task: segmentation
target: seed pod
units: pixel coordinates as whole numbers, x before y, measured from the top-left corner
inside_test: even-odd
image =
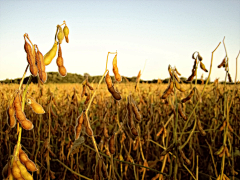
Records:
[[[27,54],[31,52],[31,46],[30,45],[26,40],[25,38],[25,42],[24,47],[25,51]]]
[[[225,120],[219,130],[220,131],[222,131],[225,127],[227,124],[226,120]]]
[[[85,93],[85,97],[86,95],[87,97],[84,103],[86,105],[90,99],[90,95],[87,93]]]
[[[19,121],[23,129],[24,128],[25,130],[29,130],[33,129],[34,126],[33,126],[32,122],[27,119],[23,121]]]
[[[188,79],[186,80],[189,82],[191,82],[193,80],[194,76],[195,75],[190,75]]]
[[[218,65],[218,68],[220,68],[225,65],[226,60],[226,56],[222,61],[221,64]]]
[[[170,79],[169,85],[165,91],[164,92],[161,98],[164,99],[166,99],[168,96],[172,91],[174,86],[173,85],[173,81]]]
[[[22,178],[24,178],[24,180],[33,180],[33,176],[32,178],[31,174],[29,174],[29,173],[23,164],[18,160],[17,162],[16,162],[18,167],[20,170]]]
[[[175,72],[180,76],[182,75],[178,72],[177,68],[175,68]]]
[[[63,77],[65,77],[67,74],[66,68],[63,66],[62,66],[58,68],[59,74]]]
[[[115,80],[119,82],[123,81],[122,80],[122,78],[120,74],[119,73],[117,65],[117,53],[114,58],[112,63],[113,65],[113,72],[115,76]]]
[[[38,69],[36,65],[34,64],[35,65],[30,65],[30,71],[33,76],[37,76],[38,73]]]
[[[189,95],[185,98],[180,101],[183,103],[184,103],[191,99],[191,98],[194,94],[195,90],[195,86],[191,91]]]
[[[108,87],[108,91],[111,93],[115,100],[121,100],[121,96],[120,93],[115,90],[113,86],[109,88]]]
[[[11,128],[15,127],[16,123],[15,114],[15,110],[13,106],[13,104],[12,104],[10,105],[9,106],[9,107],[7,111],[8,117],[8,124]]]
[[[196,59],[194,56],[196,52],[195,51],[192,55],[192,59],[196,60],[194,59]]]
[[[86,84],[90,90],[94,90],[94,88],[90,85],[88,81],[87,82]]]
[[[182,109],[182,104],[180,103],[178,103],[178,111],[181,117],[185,120],[187,120],[187,118]]]
[[[206,134],[205,130],[204,132],[202,125],[201,127],[201,123],[199,119],[197,119],[197,125],[200,132],[202,136],[205,136]]]
[[[225,148],[224,146],[223,151],[217,156],[222,157],[225,153]]]
[[[76,121],[75,132],[75,139],[76,141],[79,137],[81,132],[83,121],[84,121],[83,116],[83,111],[79,117],[78,117]]]
[[[172,70],[170,64],[168,67],[168,71],[171,78],[172,76]]]
[[[86,85],[83,85],[83,90],[81,96],[82,98],[85,94],[86,90]]]
[[[57,37],[59,44],[61,44],[63,39],[64,39],[64,34],[61,26],[59,25],[57,25],[58,31]]]
[[[162,126],[157,134],[157,136],[160,136],[162,134],[164,127]]]
[[[62,57],[58,57],[56,62],[58,67],[64,66],[63,65],[63,58]]]
[[[111,154],[114,154],[115,152],[115,138],[114,140],[115,134],[113,134],[110,139],[109,142],[109,149]]]
[[[185,89],[181,87],[177,80],[173,81],[175,82],[175,85],[177,89],[181,92],[185,92]]]
[[[134,114],[137,121],[140,122],[141,120],[141,114],[140,114],[138,109],[135,103],[136,102],[131,101],[133,102],[131,103]]]
[[[138,136],[138,132],[136,128],[133,126],[131,128],[131,132],[134,136]]]
[[[57,44],[58,44],[56,40],[52,48],[45,54],[43,58],[44,58],[44,63],[45,65],[49,65],[54,57],[56,56],[57,48]]]
[[[85,127],[85,131],[88,136],[93,136],[93,132],[91,127],[90,126],[87,115],[85,112],[85,109],[83,112],[83,122]]]
[[[228,73],[228,81],[232,83],[232,79],[229,72]]]
[[[228,125],[228,129],[232,132],[233,132],[233,129],[231,125],[229,123]]]
[[[140,70],[137,76],[136,81],[137,83],[140,79],[141,75],[141,70]]]
[[[104,130],[103,130],[105,138],[109,138],[108,131],[107,126],[106,128],[106,123],[104,123]]]
[[[223,146],[225,145],[223,145],[219,148],[220,149],[213,154],[218,155],[222,153],[225,147]]]
[[[69,29],[66,24],[63,29],[64,34],[66,42],[69,43],[69,38],[68,37],[69,33]]]
[[[203,58],[202,57],[198,52],[198,57],[199,61],[202,61]]]
[[[47,79],[47,73],[44,71],[42,71],[40,77],[40,81],[41,79],[42,83],[45,83]]]
[[[109,74],[109,70],[105,77],[105,79],[108,89],[112,87],[113,86],[111,78]]]
[[[18,179],[22,178],[21,172],[17,164],[17,162],[18,161],[14,160],[12,166],[12,174],[14,178],[18,180]]]
[[[104,160],[102,164],[102,169],[103,177],[106,178],[108,177],[108,174],[106,166],[104,162]]]
[[[231,157],[231,155],[228,150],[227,146],[225,146],[225,152],[227,156],[227,157]]]
[[[184,150],[180,150],[181,157],[182,157],[185,161],[189,166],[191,163],[191,161],[186,157],[184,152],[182,151]]]
[[[29,97],[27,100],[28,103],[34,112],[38,114],[44,114],[45,112],[42,106],[36,102],[33,98]]]
[[[203,63],[200,61],[200,68],[206,72],[208,72],[208,71]]]

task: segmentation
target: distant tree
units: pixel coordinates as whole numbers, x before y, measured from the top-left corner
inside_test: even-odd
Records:
[[[86,73],[84,73],[84,78],[91,77],[90,74]]]

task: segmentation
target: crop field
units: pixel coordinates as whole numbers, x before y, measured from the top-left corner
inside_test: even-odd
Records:
[[[117,64],[117,52],[108,52],[104,74],[96,79],[85,76],[81,83],[65,84],[46,84],[48,75],[45,68],[57,55],[56,62],[60,78],[67,76],[67,70],[64,64],[62,53],[61,44],[69,41],[69,30],[64,20],[62,25],[57,25],[54,44],[51,49],[43,56],[36,44],[32,43],[27,33],[23,36],[25,41],[24,48],[28,64],[18,84],[11,84],[0,83],[0,168],[3,179],[30,180],[70,179],[119,180],[143,180],[184,179],[196,180],[215,179],[219,180],[240,179],[240,94],[236,68],[235,82],[232,80],[229,70],[229,61],[225,44],[223,40],[226,55],[217,67],[225,70],[225,82],[219,83],[217,78],[214,83],[210,83],[212,68],[213,55],[220,45],[221,41],[212,52],[210,68],[205,67],[203,58],[197,51],[192,54],[193,63],[192,74],[184,81],[176,67],[168,66],[169,77],[166,85],[159,78],[156,84],[141,83],[141,76],[144,70],[140,70],[136,78],[136,82],[129,82],[127,78],[120,74]],[[206,80],[201,79],[201,84],[198,83],[197,74],[198,70],[209,74]],[[32,75],[25,79],[28,69]],[[109,54],[115,54],[113,60],[109,59]],[[114,77],[109,76],[113,71]],[[31,81],[35,77],[35,84]],[[236,66],[239,53],[236,60]]]
[[[121,83],[116,86],[122,97],[122,101],[116,101],[108,91],[104,82],[100,86],[92,102],[88,117],[97,145],[99,153],[102,158],[109,176],[114,173],[117,179],[143,179],[158,179],[162,176],[159,172],[163,172],[163,180],[169,175],[173,176],[177,165],[177,179],[194,179],[197,172],[200,179],[216,179],[221,172],[221,167],[224,167],[224,174],[229,177],[236,176],[240,168],[240,154],[239,150],[240,130],[240,97],[239,86],[227,86],[224,92],[224,85],[211,84],[207,86],[194,115],[187,121],[174,111],[175,101],[180,101],[191,93],[190,85],[184,85],[185,92],[177,92],[176,96],[172,95],[166,100],[160,99],[167,85],[161,84],[139,84],[139,88],[136,92],[134,83]],[[39,87],[34,84],[29,84],[26,98],[31,97],[44,108],[45,113],[41,115],[34,113],[30,105],[25,105],[25,115],[35,125],[31,131],[23,131],[21,143],[22,148],[31,160],[36,164],[38,171],[33,173],[34,179],[83,179],[87,177],[91,179],[95,173],[96,163],[99,161],[90,136],[87,135],[85,129],[81,132],[79,140],[75,141],[75,132],[76,120],[87,107],[86,97],[82,96],[83,86],[79,84],[50,84]],[[4,167],[8,159],[12,154],[14,147],[17,143],[17,128],[9,128],[8,123],[7,108],[19,85],[15,84],[1,84],[0,89],[1,109],[0,118],[1,122],[0,127],[1,132],[0,139],[0,170]],[[133,114],[133,126],[129,121],[128,107],[130,97],[137,107],[142,118],[139,122]],[[196,96],[183,104],[182,110],[188,120],[198,100]],[[170,146],[174,143],[175,137],[181,150]],[[215,154],[225,144],[224,153]],[[196,88],[201,92],[205,85],[197,85]],[[133,132],[130,126],[136,127],[137,135]],[[111,146],[114,146],[114,154],[109,153]],[[114,138],[113,145],[108,143]],[[90,85],[95,89],[97,84]],[[226,102],[228,108],[224,112]],[[92,96],[90,89],[87,93]],[[143,168],[142,165],[149,168]]]

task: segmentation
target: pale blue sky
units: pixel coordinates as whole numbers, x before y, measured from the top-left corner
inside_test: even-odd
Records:
[[[129,77],[136,76],[139,70],[143,68],[146,58],[147,62],[142,78],[146,80],[159,78],[163,79],[169,77],[167,69],[168,65],[176,66],[182,75],[187,78],[191,73],[193,62],[191,56],[194,51],[199,51],[208,70],[209,69],[211,53],[224,36],[230,62],[230,73],[235,80],[235,65],[236,57],[240,49],[240,0],[200,1],[169,1],[165,0],[153,1],[108,1],[104,0],[100,1],[59,1],[6,1],[0,0],[0,80],[8,78],[11,79],[21,77],[27,65],[26,54],[24,50],[24,41],[23,34],[27,33],[34,44],[37,44],[43,55],[52,47],[57,24],[61,24],[65,19],[70,30],[69,39],[69,45],[64,40],[62,47],[64,62],[67,71],[71,73],[83,74],[86,72],[92,75],[100,75],[104,73],[106,57],[108,51],[118,51],[118,65],[120,74]],[[220,64],[225,55],[223,46],[221,45],[214,55],[213,69],[211,79],[219,78],[224,81],[225,71],[222,69],[218,69],[216,65]],[[58,71],[56,63],[56,57],[53,61],[46,69],[47,72]],[[113,75],[111,62],[109,62],[110,75]],[[204,71],[198,71],[199,78]],[[237,77],[240,81],[240,70]],[[110,55],[110,61],[115,55]],[[204,73],[205,79],[209,73]]]

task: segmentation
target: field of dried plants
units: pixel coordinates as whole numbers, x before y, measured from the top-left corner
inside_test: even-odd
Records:
[[[115,152],[113,156],[113,166],[117,179],[142,179],[142,175],[147,179],[156,179],[160,176],[159,172],[163,173],[164,180],[169,175],[174,174],[174,163],[178,164],[177,179],[195,179],[197,171],[200,179],[216,179],[221,172],[221,166],[222,158],[215,154],[221,147],[226,138],[226,146],[230,155],[226,154],[224,164],[224,174],[232,177],[240,167],[240,154],[239,150],[240,134],[239,118],[240,100],[239,85],[236,90],[234,86],[227,86],[225,90],[223,85],[208,85],[196,110],[196,116],[191,118],[185,130],[183,128],[186,122],[182,117],[178,116],[176,132],[177,139],[181,137],[180,146],[185,143],[190,134],[192,134],[187,144],[178,154],[173,147],[164,153],[164,150],[174,143],[174,117],[173,108],[175,97],[173,96],[166,101],[160,98],[167,86],[162,84],[139,84],[139,91],[135,91],[135,83],[120,83],[117,87],[122,96],[122,101],[116,101],[107,90],[105,84],[101,85],[94,99],[88,116],[99,151],[106,165],[108,174],[112,174],[111,158],[108,141],[114,135]],[[80,174],[91,179],[95,171],[96,162],[96,153],[90,138],[83,131],[79,139],[76,143],[74,129],[77,118],[86,106],[86,97],[81,97],[83,86],[78,84],[65,84],[61,85],[51,84],[39,87],[31,83],[28,88],[27,97],[31,97],[41,104],[46,112],[42,115],[35,114],[29,105],[25,105],[25,115],[34,123],[33,131],[23,131],[21,143],[23,149],[37,166],[38,170],[34,175],[35,179],[54,179],[79,179]],[[14,147],[17,142],[17,132],[16,128],[11,129],[7,124],[7,113],[8,103],[19,86],[16,84],[0,86],[1,111],[0,115],[1,123],[0,148],[1,152],[0,159],[0,169],[2,169],[11,155]],[[134,124],[138,131],[138,136],[133,135],[128,125],[128,114],[127,110],[128,98],[129,94],[135,101],[141,115],[141,121]],[[183,111],[187,118],[192,111],[197,100],[193,98],[184,104]],[[230,129],[222,128],[226,122],[224,112],[224,91],[228,97],[225,103],[230,103],[227,114]],[[189,95],[190,89],[182,93],[176,93],[177,101]],[[195,118],[201,121],[201,125],[206,134],[204,137],[195,121]],[[199,91],[203,90],[203,85],[196,85]],[[178,161],[173,163],[175,156],[177,154]],[[190,88],[190,85],[185,85],[184,88]],[[97,84],[91,86],[96,89]],[[145,169],[143,165],[150,169]]]
[[[37,45],[32,43],[28,35],[24,33],[24,46],[28,64],[21,79],[20,84],[0,84],[0,167],[3,179],[15,180],[52,179],[88,179],[101,180],[105,179],[140,180],[148,179],[155,180],[172,179],[176,180],[185,179],[195,180],[208,179],[227,180],[240,178],[240,98],[239,83],[237,83],[237,61],[239,54],[236,59],[236,67],[235,82],[234,84],[229,71],[229,61],[223,38],[223,43],[226,55],[217,67],[225,70],[225,79],[224,84],[219,84],[217,78],[213,84],[209,84],[212,68],[213,55],[221,43],[212,51],[211,62],[209,69],[205,67],[203,58],[198,51],[194,52],[192,56],[193,62],[192,74],[187,79],[188,85],[179,78],[181,76],[176,67],[168,66],[169,78],[168,85],[162,84],[160,80],[155,84],[140,83],[141,76],[144,70],[140,70],[136,79],[136,83],[122,82],[122,77],[126,78],[120,74],[117,64],[117,52],[108,52],[105,70],[99,82],[89,81],[88,77],[80,84],[44,84],[47,80],[46,66],[50,64],[58,52],[56,62],[59,74],[63,77],[67,75],[67,71],[63,61],[61,45],[64,38],[68,44],[69,30],[64,20],[63,25],[57,25],[53,47],[43,56]],[[208,74],[207,80],[198,85],[197,80],[198,69]],[[23,83],[28,69],[31,74],[26,84]],[[38,77],[38,84],[31,83],[33,77]],[[115,55],[112,61],[108,58],[110,54]],[[113,71],[114,77],[109,77]],[[226,84],[228,80],[231,85]]]

